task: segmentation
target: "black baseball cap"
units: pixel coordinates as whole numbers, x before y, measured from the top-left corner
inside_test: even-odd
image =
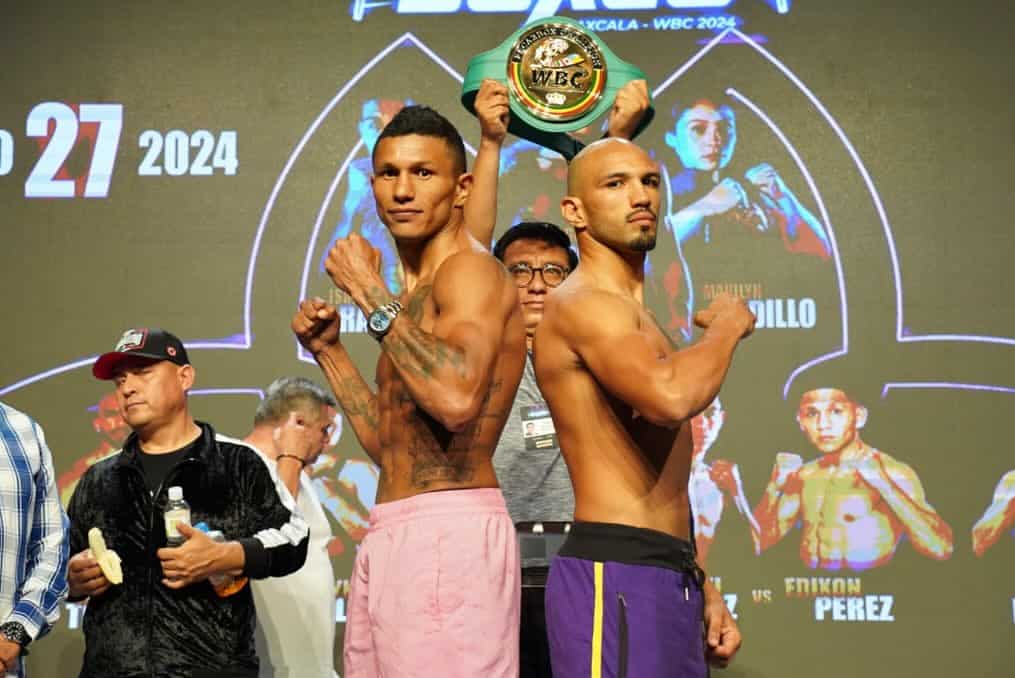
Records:
[[[134,328],[124,332],[113,350],[100,356],[93,365],[92,372],[96,378],[104,380],[112,379],[116,368],[124,361],[136,357],[148,358],[159,361],[168,361],[182,366],[190,363],[187,353],[181,341],[174,335],[164,330],[155,328]]]

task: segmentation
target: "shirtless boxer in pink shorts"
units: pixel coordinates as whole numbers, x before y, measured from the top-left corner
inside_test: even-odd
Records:
[[[340,322],[335,308],[319,299],[305,300],[292,321],[294,333],[320,365],[362,446],[382,469],[376,505],[353,571],[344,648],[345,675],[349,678],[381,676],[514,677],[518,675],[519,559],[515,534],[490,461],[521,377],[526,351],[524,324],[514,284],[505,268],[468,235],[461,214],[472,184],[460,135],[448,121],[429,108],[410,105],[396,115],[381,134],[374,148],[371,183],[379,215],[394,237],[405,273],[404,292],[397,298],[387,289],[379,271],[380,254],[358,235],[335,242],[325,266],[334,283],[358,304],[382,350],[376,372],[377,393],[366,383],[339,339]]]

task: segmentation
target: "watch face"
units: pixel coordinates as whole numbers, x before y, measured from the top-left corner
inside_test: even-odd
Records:
[[[382,333],[387,331],[391,323],[391,318],[384,312],[380,308],[372,312],[368,319],[368,325],[371,331],[375,333]]]
[[[0,635],[10,641],[23,646],[28,644],[30,639],[24,627],[19,622],[8,622],[0,625]]]

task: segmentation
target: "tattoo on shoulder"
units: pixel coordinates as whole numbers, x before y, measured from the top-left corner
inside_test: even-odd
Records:
[[[420,286],[412,292],[407,301],[405,313],[415,322],[418,323],[422,320],[426,302],[430,297],[432,290],[432,284],[426,284]]]
[[[422,285],[412,292],[406,302],[405,313],[413,321],[413,325],[408,329],[407,336],[393,336],[385,344],[385,350],[390,358],[399,368],[413,372],[419,377],[430,378],[438,368],[448,365],[457,370],[461,370],[464,365],[464,358],[460,351],[453,348],[423,330],[420,326],[424,313],[426,303],[432,293],[432,284]]]

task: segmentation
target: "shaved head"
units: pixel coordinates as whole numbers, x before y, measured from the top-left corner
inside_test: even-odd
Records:
[[[586,185],[588,180],[584,178],[589,166],[596,166],[595,159],[605,151],[614,149],[619,145],[637,149],[647,156],[645,152],[629,140],[616,137],[610,137],[598,140],[589,144],[577,153],[568,165],[567,190],[569,195],[575,195],[579,187]]]
[[[636,251],[645,252],[655,247],[660,187],[659,165],[646,151],[628,140],[617,138],[608,138],[591,143],[575,156],[569,166],[567,194],[561,202],[562,214],[575,230],[581,247],[584,238],[589,237],[615,250]]]

